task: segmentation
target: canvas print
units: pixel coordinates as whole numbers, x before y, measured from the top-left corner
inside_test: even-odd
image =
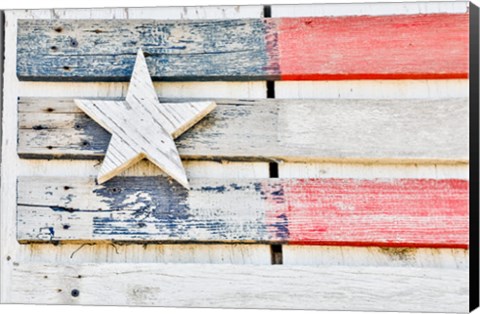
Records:
[[[4,11],[4,60],[1,185],[1,303],[297,309],[366,311],[468,312],[469,306],[469,2],[379,3],[84,9],[12,10]]]

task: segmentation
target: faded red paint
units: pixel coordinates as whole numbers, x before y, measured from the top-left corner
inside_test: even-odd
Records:
[[[284,18],[276,20],[278,35],[278,57],[282,80],[330,80],[353,79],[429,79],[468,78],[469,32],[469,14],[429,14],[423,15],[365,16],[299,18]]]
[[[377,180],[339,179],[300,179],[282,182],[283,202],[270,194],[279,187],[264,186],[264,191],[271,208],[267,216],[268,224],[273,225],[279,223],[279,217],[286,217],[288,233],[285,242],[292,244],[309,244],[367,246],[443,247],[456,248],[467,248],[469,236],[468,203],[468,181],[452,179],[445,180],[423,179]]]

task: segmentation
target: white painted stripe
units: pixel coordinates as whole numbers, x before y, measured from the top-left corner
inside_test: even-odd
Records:
[[[429,2],[408,2],[386,3],[334,3],[303,5],[271,5],[272,17],[291,17],[314,16],[344,16],[367,15],[389,15],[412,14],[450,13],[467,13],[469,3],[467,1]]]
[[[443,249],[421,248],[391,248],[369,247],[331,246],[311,246],[283,245],[283,265],[290,265],[331,266],[376,266],[399,267],[423,267],[463,269],[469,270],[469,257],[468,250],[464,249]]]
[[[384,178],[399,179],[403,178],[448,179],[469,179],[469,165],[388,165],[376,164],[366,165],[358,164],[318,163],[288,163],[279,163],[279,176],[282,178],[342,178],[369,179]]]
[[[330,81],[279,81],[275,82],[275,97],[282,99],[295,99],[310,98],[333,99],[429,99],[444,98],[469,97],[469,81],[461,79],[443,79],[441,80],[352,80]]]

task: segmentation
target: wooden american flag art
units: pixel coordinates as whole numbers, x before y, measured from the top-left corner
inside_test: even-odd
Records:
[[[185,7],[6,11],[1,196],[2,263],[1,302],[13,303],[183,306],[335,310],[468,312],[469,195],[468,94],[469,60],[469,6],[468,2],[419,3],[399,4],[287,5],[227,7]]]

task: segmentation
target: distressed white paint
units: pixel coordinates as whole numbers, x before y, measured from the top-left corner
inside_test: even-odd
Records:
[[[204,98],[212,98],[212,94],[217,98],[231,98],[242,99],[265,98],[266,94],[266,86],[264,81],[254,81],[252,82],[154,82],[154,86],[157,93],[163,97],[181,97]],[[102,82],[95,83],[87,82],[31,82],[23,81],[19,83],[18,97],[32,97],[52,95],[57,95],[63,97],[121,97],[126,95],[128,88],[128,83],[124,83],[120,82],[116,83]]]
[[[468,270],[460,269],[382,267],[327,266],[319,267],[306,266],[214,265],[150,264],[109,264],[55,265],[20,264],[12,268],[14,283],[11,287],[11,301],[23,303],[121,305],[208,307],[212,306],[232,308],[287,308],[332,310],[385,311],[394,309],[398,311],[446,312],[466,312],[468,308]],[[79,294],[76,298],[71,295],[72,289],[77,289]]]
[[[216,107],[215,102],[196,102],[172,104],[160,104],[145,62],[143,51],[139,48],[127,95],[125,101],[103,101],[83,99],[75,99],[75,104],[89,116],[112,134],[105,157],[97,177],[99,183],[104,183],[145,157],[186,188],[189,188],[188,180],[177,149],[173,139],[179,136]]]
[[[390,248],[368,247],[330,246],[311,246],[283,245],[283,264],[287,265],[336,266],[365,266],[410,267],[428,267],[444,269],[469,269],[469,257],[468,250],[464,249],[438,249],[416,248]]]
[[[207,177],[214,178],[267,178],[269,175],[268,164],[263,162],[250,162],[252,163],[223,161],[219,162],[213,161],[183,161],[188,177],[193,178],[203,178]],[[40,176],[63,176],[67,177],[74,176],[95,176],[98,172],[100,165],[99,161],[89,160],[43,160],[21,159],[19,163],[18,176],[25,176],[29,175]],[[143,160],[124,171],[120,176],[137,176],[148,175],[152,176],[164,174],[164,172],[147,160]]]
[[[362,80],[318,81],[281,81],[275,82],[275,98],[288,99],[317,98],[328,99],[429,99],[444,98],[469,97],[469,81],[465,79],[440,79],[438,80]]]
[[[206,7],[196,6],[182,7],[176,6],[164,7],[120,8],[75,9],[53,9],[49,18],[66,19],[99,19],[103,18],[122,19],[160,19],[164,20],[187,19],[218,19],[241,18],[258,18],[263,16],[263,7],[259,5],[248,5],[244,6],[216,6]]]
[[[439,179],[469,179],[469,165],[418,165],[372,164],[368,165],[354,164],[310,163],[279,163],[279,175],[283,178],[352,178],[365,179],[388,178],[413,178],[418,179],[422,178]]]
[[[423,1],[421,2],[409,2],[387,3],[334,3],[298,5],[271,5],[272,17],[291,17],[314,16],[344,16],[367,15],[390,15],[413,14],[442,13],[467,13],[469,3],[466,1],[453,1],[443,2]]]
[[[15,226],[16,180],[17,175],[54,175],[68,176],[96,174],[99,166],[98,161],[38,160],[19,159],[16,153],[17,113],[16,103],[18,96],[73,97],[121,97],[126,95],[129,83],[69,83],[19,82],[15,75],[17,19],[42,18],[98,18],[124,18],[123,9],[89,9],[83,10],[22,10],[6,12],[4,94],[1,188],[0,218],[2,243],[1,248],[1,302],[11,302],[12,264],[38,262],[49,264],[75,263],[144,262],[218,263],[241,264],[270,264],[270,249],[268,245],[185,245],[181,246],[151,245],[127,245],[114,247],[107,245],[58,245],[19,245],[15,238],[16,230]],[[213,93],[216,97],[261,98],[266,96],[265,82],[197,82],[155,83],[156,90],[160,96],[179,97],[196,97],[209,98]],[[221,177],[268,177],[268,163],[242,163],[186,162],[185,167],[188,175],[192,177],[204,176]],[[191,10],[188,18],[216,18],[219,10],[212,7],[203,7]],[[145,160],[127,170],[125,175],[140,175],[158,168]],[[247,10],[239,9],[241,17],[259,17],[263,11],[261,5]],[[144,10],[134,9],[136,15],[131,18],[147,18],[153,11],[161,12],[160,7],[155,10]],[[229,18],[234,18],[237,9],[226,10]],[[169,11],[168,15],[173,18],[172,11],[180,15],[184,8]]]
[[[195,135],[182,139],[180,153],[188,159],[205,158],[266,158],[274,160],[332,162],[389,163],[441,163],[445,164],[464,163],[468,161],[468,98],[424,100],[281,100],[233,101],[241,106],[232,106],[232,100],[215,100],[219,107],[212,114],[213,124],[206,130],[200,127]],[[81,112],[70,99],[31,98],[19,100],[19,109],[21,113],[18,150],[19,154],[31,156],[36,155],[101,155],[101,151],[93,149],[84,150],[80,143],[91,140],[91,136],[73,127],[81,117],[72,113]],[[95,101],[99,110],[110,103]],[[46,126],[47,130],[35,130],[36,125]],[[45,113],[46,108],[53,108],[54,113]]]
[[[243,244],[205,244],[201,245],[197,244],[124,244],[120,243],[104,244],[85,243],[80,245],[64,245],[56,246],[52,244],[33,244],[26,246],[28,249],[28,259],[23,263],[33,263],[37,262],[48,263],[56,263],[60,265],[82,264],[86,262],[106,264],[107,263],[186,263],[229,264],[245,264],[266,265],[270,265],[270,251],[268,245],[263,245],[253,244],[249,245]],[[11,260],[16,263],[16,258]]]

